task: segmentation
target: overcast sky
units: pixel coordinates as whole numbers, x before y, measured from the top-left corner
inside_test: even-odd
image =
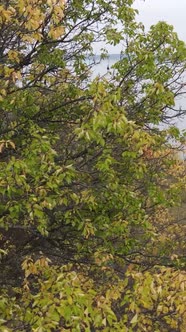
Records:
[[[151,25],[163,20],[172,25],[173,25],[175,30],[178,34],[179,38],[186,42],[186,0],[136,0],[133,7],[139,10],[139,15],[137,15],[137,20],[143,22],[147,31]],[[121,50],[119,46],[115,47],[113,46],[107,45],[107,50],[108,48],[109,53],[120,53],[120,49]],[[100,54],[100,49],[103,45],[99,43],[95,45],[95,52]]]
[[[175,27],[175,30],[178,34],[180,39],[186,41],[186,0],[136,0],[134,6],[136,8],[139,10],[139,14],[138,19],[144,23],[147,28],[151,25],[156,23],[161,20],[165,21]]]
[[[143,23],[147,29],[153,24],[154,24],[161,20],[165,21],[170,24],[173,25],[175,30],[178,34],[179,38],[186,42],[186,0],[144,0],[146,1],[140,0],[136,0],[134,7],[139,10],[139,16],[136,18]],[[186,129],[186,116],[184,119],[177,121],[177,125],[182,129]],[[182,106],[185,110],[186,106],[186,97],[184,97],[179,101],[177,103],[178,106]]]
[[[139,9],[139,15],[137,16],[137,20],[143,22],[147,31],[151,25],[155,24],[159,21],[165,21],[169,24],[173,25],[176,32],[177,32],[180,39],[186,41],[186,0],[136,0],[133,7]],[[114,47],[106,45],[109,53],[120,53],[120,46]],[[186,96],[176,103],[178,106],[182,106],[185,110],[186,106]],[[186,127],[186,117],[178,122],[178,126],[184,130]],[[99,53],[99,44],[95,49]]]

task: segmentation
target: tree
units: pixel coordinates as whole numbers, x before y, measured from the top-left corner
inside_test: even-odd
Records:
[[[35,0],[29,1],[2,1],[0,24],[1,41],[0,84],[1,123],[0,134],[0,176],[1,282],[2,287],[0,307],[1,317],[0,331],[154,331],[184,331],[186,318],[184,302],[185,270],[185,244],[177,240],[178,228],[170,209],[179,202],[180,193],[185,189],[184,167],[175,152],[184,142],[184,137],[174,125],[162,129],[160,124],[183,114],[185,110],[176,110],[175,98],[184,93],[184,76],[186,53],[185,44],[181,42],[171,26],[161,21],[146,34],[142,25],[136,23],[133,1],[75,1]],[[115,64],[115,70],[105,77],[91,78],[91,70],[95,63],[87,64],[87,55],[92,59],[94,43],[100,41],[112,44],[123,44],[124,53],[119,62]],[[179,225],[183,234],[185,225]],[[103,48],[101,57],[106,56]]]

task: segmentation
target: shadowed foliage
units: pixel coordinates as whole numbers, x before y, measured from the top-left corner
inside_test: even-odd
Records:
[[[186,250],[185,243],[185,215],[182,203],[185,186],[185,165],[177,156],[185,142],[184,134],[173,124],[173,120],[186,113],[184,109],[177,109],[175,99],[185,94],[184,78],[186,59],[186,47],[169,24],[161,21],[146,33],[142,24],[135,21],[136,11],[133,7],[133,1],[45,0],[10,0],[1,2],[0,9],[0,261],[0,331],[49,332],[71,331],[75,332],[112,331],[131,332],[140,331],[183,332],[186,324],[185,289],[186,284],[185,265]],[[93,47],[96,42],[124,47],[120,59],[106,75],[92,78],[95,65]],[[102,48],[100,58],[106,57],[106,50]]]

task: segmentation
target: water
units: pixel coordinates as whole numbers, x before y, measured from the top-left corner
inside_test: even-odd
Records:
[[[92,74],[93,74],[93,77],[98,76],[96,75],[102,76],[106,75],[108,71],[116,62],[120,60],[121,57],[120,54],[109,54],[107,59],[101,60],[99,55],[96,55],[94,58],[94,60],[96,64],[96,66],[94,66]]]

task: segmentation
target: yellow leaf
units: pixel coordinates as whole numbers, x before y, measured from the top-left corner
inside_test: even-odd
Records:
[[[1,88],[0,93],[2,96],[6,96],[6,90],[4,89],[2,89]]]
[[[106,318],[105,317],[102,321],[102,323],[105,327],[107,324]]]
[[[133,324],[137,323],[138,319],[138,316],[137,312],[133,318],[132,317],[131,323]]]
[[[42,256],[41,258],[37,260],[35,264],[40,266],[43,267],[48,267],[48,263],[51,261],[47,258]]]
[[[70,305],[72,305],[73,301],[72,297],[70,296],[68,296],[67,300]]]
[[[51,37],[53,39],[57,39],[61,37],[64,33],[65,29],[64,30],[64,26],[59,26],[61,27],[52,28],[49,32],[49,37]]]
[[[0,153],[2,153],[5,143],[3,141],[0,145]]]
[[[10,141],[9,140],[9,145],[14,149],[15,149],[15,145],[14,142]]]
[[[19,62],[19,52],[18,52],[14,50],[10,50],[8,53],[8,57],[9,59],[14,61]]]
[[[23,287],[23,288],[25,291],[29,291],[30,290],[29,287],[29,283],[26,281],[25,280]]]

